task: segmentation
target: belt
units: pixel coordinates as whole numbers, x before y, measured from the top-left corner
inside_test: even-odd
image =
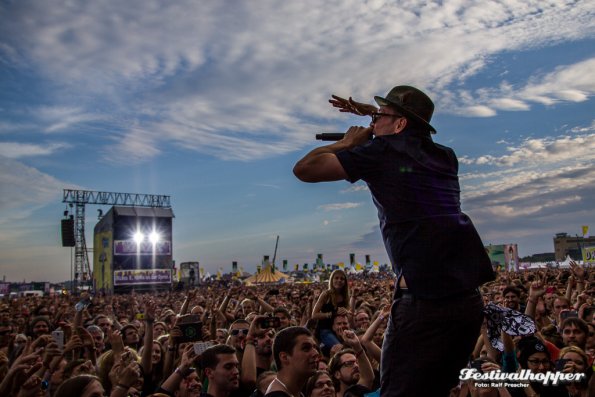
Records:
[[[438,297],[424,298],[413,294],[409,289],[405,288],[398,288],[395,292],[394,297],[395,299],[400,298],[404,298],[424,300],[449,300],[454,299],[469,298],[481,296],[478,288],[466,290],[442,297]]]

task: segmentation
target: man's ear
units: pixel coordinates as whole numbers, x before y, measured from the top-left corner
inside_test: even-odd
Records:
[[[290,357],[287,352],[280,352],[279,355],[279,357],[283,365],[284,367],[289,360],[289,356]]]
[[[397,133],[397,134],[404,130],[407,125],[408,121],[407,118],[403,117],[402,117],[400,118],[399,118],[396,126],[395,133]]]
[[[207,378],[211,378],[210,377],[213,372],[213,369],[208,367],[204,369],[204,373]]]

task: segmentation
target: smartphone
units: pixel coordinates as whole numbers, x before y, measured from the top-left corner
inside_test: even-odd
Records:
[[[182,332],[182,336],[178,338],[178,342],[191,342],[200,341],[202,338],[202,322],[200,322],[200,316],[191,314],[179,317],[177,325]]]
[[[197,356],[201,355],[205,350],[214,345],[214,343],[210,341],[206,341],[208,342],[198,342],[193,344],[194,351]]]
[[[573,317],[576,318],[578,317],[578,313],[576,311],[572,310],[563,310],[562,312],[561,310],[560,316],[561,320],[565,320],[565,319]]]
[[[267,328],[276,328],[280,327],[280,319],[277,317],[266,317],[260,319],[259,322],[260,327],[264,329]]]
[[[139,320],[144,320],[145,318],[145,317],[144,313],[137,313],[135,316],[136,319]]]
[[[472,360],[470,367],[476,369],[479,373],[483,373],[483,371],[481,367],[483,363],[487,362],[487,360],[485,359],[477,359],[473,361]]]
[[[52,331],[51,335],[53,340],[58,346],[61,349],[59,350],[63,350],[64,346],[64,332],[61,330],[54,330],[56,331]]]
[[[558,359],[556,362],[555,367],[555,371],[560,372],[562,372],[564,368],[564,367],[569,360],[570,359]]]
[[[89,297],[78,302],[75,306],[75,310],[78,312],[82,311],[89,307],[91,304],[91,298]]]

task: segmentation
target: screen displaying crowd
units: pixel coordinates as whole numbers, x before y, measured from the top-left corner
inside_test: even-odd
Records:
[[[399,321],[389,316],[395,281],[389,274],[348,274],[336,269],[326,282],[305,284],[295,283],[249,286],[234,282],[213,281],[182,291],[103,296],[70,296],[4,298],[0,306],[0,396],[114,396],[293,396],[351,396],[378,395],[380,357],[384,331],[388,321]],[[497,280],[480,287],[485,305],[492,303],[513,313],[522,313],[534,320],[537,332],[532,335],[512,336],[503,331],[495,345],[484,327],[469,358],[469,367],[483,373],[531,371],[535,373],[554,371],[586,374],[579,381],[554,385],[530,382],[519,385],[454,379],[450,396],[589,396],[594,388],[591,375],[595,350],[595,326],[594,320],[595,273],[573,263],[571,268],[498,273]],[[432,374],[411,374],[431,381]]]

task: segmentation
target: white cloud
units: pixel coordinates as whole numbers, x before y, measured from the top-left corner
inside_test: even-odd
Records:
[[[0,142],[0,156],[3,156],[7,158],[16,159],[24,157],[39,156],[50,155],[60,150],[63,150],[69,147],[70,145],[63,143],[55,143],[43,145],[12,142]]]
[[[363,184],[355,184],[353,185],[352,185],[346,189],[340,191],[340,193],[347,193],[356,192],[369,191],[369,189],[367,185]]]
[[[159,154],[164,144],[172,144],[226,159],[248,160],[291,152],[311,141],[314,133],[345,119],[326,105],[329,94],[353,95],[360,99],[388,91],[387,80],[408,82],[427,89],[440,105],[441,111],[451,110],[472,116],[491,117],[499,110],[528,110],[530,101],[582,100],[592,93],[593,73],[576,74],[593,69],[591,64],[570,66],[528,84],[517,97],[495,90],[480,97],[472,93],[473,102],[460,101],[462,93],[449,93],[443,88],[463,82],[487,66],[492,54],[588,37],[595,32],[595,12],[588,1],[563,2],[542,0],[486,2],[463,0],[434,3],[422,1],[396,2],[337,1],[324,5],[334,12],[322,12],[318,1],[285,2],[269,1],[250,2],[142,1],[70,2],[67,7],[58,0],[5,2],[0,13],[0,34],[6,39],[0,51],[8,62],[16,58],[13,49],[18,48],[20,62],[39,72],[54,86],[52,103],[64,103],[62,117],[58,108],[46,115],[45,132],[63,132],[79,124],[98,120],[98,113],[103,115],[107,130],[119,142],[103,152],[121,151],[131,161],[143,161]],[[95,109],[98,97],[107,104]],[[566,82],[563,92],[556,86],[558,82]]]
[[[342,210],[347,209],[356,208],[362,205],[364,203],[360,203],[349,202],[345,203],[337,203],[321,205],[316,208],[321,209],[325,211],[329,211]]]

